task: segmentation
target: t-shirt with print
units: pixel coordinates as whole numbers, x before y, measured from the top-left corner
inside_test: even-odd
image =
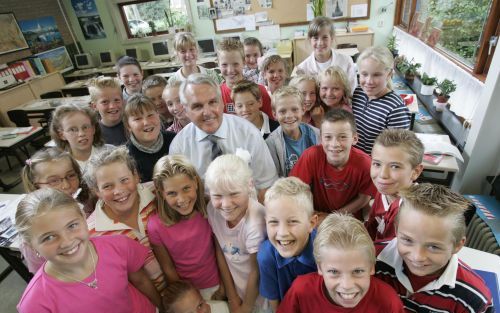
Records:
[[[300,128],[301,135],[299,139],[295,140],[289,137],[284,133],[283,133],[285,144],[286,155],[285,164],[287,173],[289,173],[305,150],[313,145],[317,144],[316,139],[316,135],[312,129],[305,124],[300,124],[299,128]]]

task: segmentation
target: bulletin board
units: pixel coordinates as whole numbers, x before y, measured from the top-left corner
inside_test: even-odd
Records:
[[[272,8],[264,8],[259,5],[259,0],[251,0],[250,10],[244,13],[247,15],[251,15],[260,12],[267,12],[268,20],[272,21],[274,24],[278,24],[281,26],[288,26],[308,24],[306,10],[306,5],[310,0],[272,0]],[[324,11],[326,16],[327,10],[327,3],[333,4],[339,1],[339,3],[344,3],[344,7],[347,9],[344,16],[335,18],[335,21],[340,21],[354,19],[368,19],[370,11],[370,0],[325,0],[325,6]],[[366,16],[351,18],[351,7],[364,4],[367,6],[366,12]],[[242,31],[246,30],[244,26],[238,28],[226,29],[219,29],[218,27],[217,18],[214,21],[214,26],[216,33],[224,33]],[[212,0],[211,2],[213,7],[215,1],[220,3],[220,0]],[[239,19],[244,20],[243,15]],[[221,2],[230,1],[232,0],[224,0]],[[234,19],[238,19],[237,15]]]

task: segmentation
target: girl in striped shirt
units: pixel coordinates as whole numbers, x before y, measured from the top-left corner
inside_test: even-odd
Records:
[[[357,62],[358,70],[360,77],[360,83],[354,92],[352,102],[352,108],[356,121],[359,138],[356,148],[357,147],[370,155],[376,137],[385,129],[390,128],[397,128],[410,129],[410,113],[403,101],[397,94],[392,91],[391,80],[394,62],[392,55],[386,47],[371,47],[364,50],[359,57]]]

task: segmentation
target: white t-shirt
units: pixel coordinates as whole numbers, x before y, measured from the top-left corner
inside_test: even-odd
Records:
[[[257,201],[253,199],[249,199],[248,208],[246,214],[235,227],[229,228],[226,221],[219,212],[215,209],[210,202],[207,208],[209,222],[223,252],[234,282],[238,295],[243,299],[245,295],[248,275],[250,274],[250,254],[257,253],[260,244],[265,238],[266,234],[265,230],[264,211],[264,207]]]

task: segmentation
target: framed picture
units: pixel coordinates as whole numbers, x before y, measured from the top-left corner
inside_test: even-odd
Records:
[[[25,49],[29,48],[27,43],[14,15],[11,11],[10,13],[0,13],[0,54],[3,54]]]
[[[73,62],[72,64],[71,58],[64,46],[62,46],[51,50],[36,54],[37,57],[39,57],[47,72],[48,73],[59,71],[62,73],[64,73],[70,70],[74,69]]]

